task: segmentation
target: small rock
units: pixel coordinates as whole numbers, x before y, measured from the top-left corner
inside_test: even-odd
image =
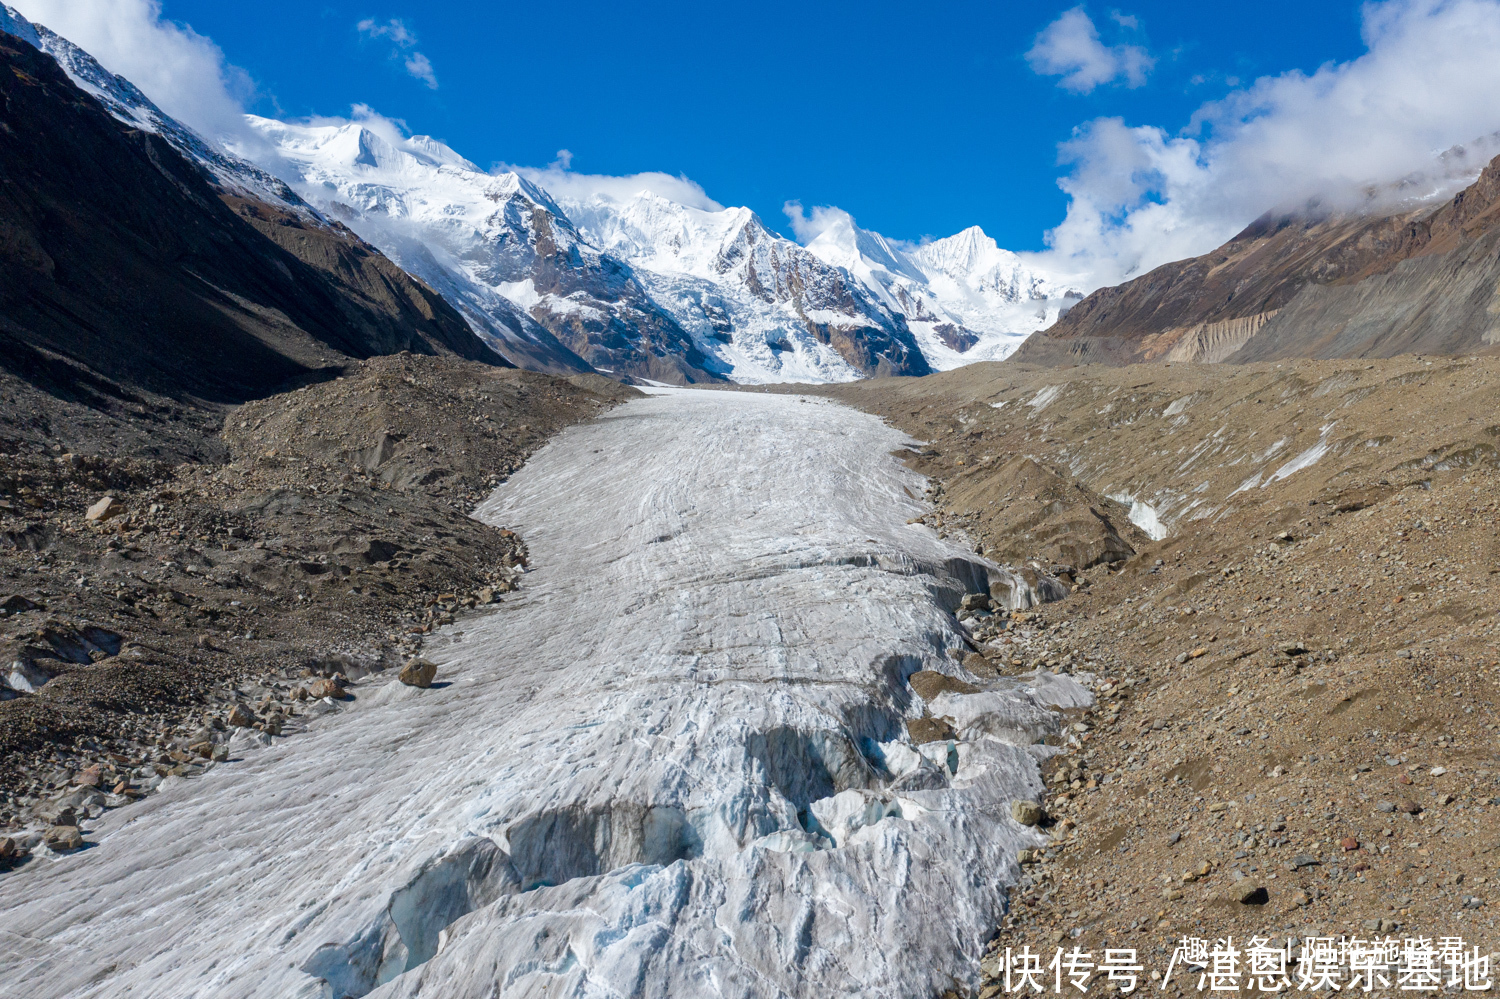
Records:
[[[1299,854],[1292,859],[1291,864],[1292,869],[1298,869],[1303,867],[1320,865],[1321,861],[1317,857],[1307,854]]]
[[[1360,846],[1359,841],[1353,837],[1345,837],[1338,842],[1340,846],[1345,852],[1358,850]]]
[[[1176,845],[1183,838],[1180,831],[1171,834],[1168,838],[1168,845]]]
[[[212,748],[210,759],[216,763],[220,763],[228,761],[230,753],[227,745],[217,745]]]
[[[18,848],[14,840],[9,837],[0,838],[0,862],[7,861],[15,858],[18,853]]]
[[[31,610],[37,609],[41,606],[20,594],[12,594],[0,600],[0,615],[16,614]]]
[[[1392,813],[1396,811],[1396,804],[1388,801],[1379,801],[1376,806],[1377,811],[1385,813]]]
[[[1397,803],[1397,809],[1404,813],[1413,815],[1420,814],[1423,810],[1421,805],[1410,799],[1405,799]]]
[[[1257,886],[1242,891],[1238,896],[1239,903],[1243,905],[1265,905],[1269,900],[1269,892],[1264,886]]]
[[[1292,896],[1291,901],[1294,906],[1305,906],[1311,903],[1311,896],[1302,891],[1298,891]]]
[[[88,508],[85,516],[88,521],[102,522],[125,512],[125,507],[117,501],[114,497],[106,495]]]
[[[1045,811],[1038,803],[1024,799],[1020,799],[1013,802],[1011,808],[1012,817],[1015,821],[1024,826],[1033,827],[1039,825],[1046,817]]]
[[[422,688],[429,688],[435,678],[437,667],[434,663],[421,659],[413,659],[402,668],[398,675],[398,679],[401,683],[411,686]]]
[[[44,841],[49,848],[56,851],[70,851],[79,849],[84,846],[84,840],[76,824],[66,826],[55,826],[47,831],[44,837]]]
[[[1430,776],[1443,776],[1447,772],[1445,768],[1441,766],[1435,766],[1429,772]]]
[[[1187,653],[1188,659],[1196,659],[1206,655],[1208,651],[1208,647],[1199,647]]]
[[[209,759],[212,757],[214,746],[213,742],[206,741],[195,743],[189,747],[189,751],[204,759]]]
[[[254,722],[254,717],[244,706],[235,704],[226,715],[226,723],[236,728],[249,728]]]

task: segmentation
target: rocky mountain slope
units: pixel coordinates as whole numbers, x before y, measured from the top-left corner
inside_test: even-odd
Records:
[[[105,379],[161,395],[234,402],[265,392],[289,379],[350,359],[406,349],[502,362],[434,292],[414,281],[349,232],[268,204],[239,198],[237,214],[202,170],[155,132],[125,127],[67,77],[53,58],[10,33],[0,34],[0,56],[9,71],[0,75],[0,126],[21,140],[0,147],[0,171],[10,181],[0,193],[0,296],[1,364],[24,379],[52,364],[53,374],[78,384],[77,364]],[[268,239],[253,223],[259,220],[276,239]]]
[[[1038,839],[985,961],[985,990],[998,992],[1003,948],[1136,946],[1148,971],[1163,972],[1179,937],[1459,936],[1492,952],[1500,775],[1492,708],[1500,694],[1500,595],[1494,585],[1500,426],[1490,425],[1500,387],[1500,359],[1389,359],[1048,369],[1024,364],[976,365],[919,380],[879,380],[821,390],[879,413],[927,444],[909,459],[934,480],[932,527],[1063,582],[1065,598],[1019,615],[967,614],[976,650],[964,663],[976,677],[1026,675],[1038,667],[1088,678],[1098,703],[1071,717],[1075,742],[1049,765]],[[1072,511],[1074,527],[1061,534],[1047,521]],[[1118,530],[1125,510],[1141,533]]]
[[[1026,340],[1015,359],[1031,363],[1238,362],[1298,357],[1389,357],[1405,353],[1461,354],[1492,350],[1500,337],[1494,289],[1500,281],[1495,220],[1500,209],[1500,163],[1498,159],[1470,186],[1440,206],[1418,205],[1385,214],[1263,217],[1211,254],[1165,265],[1127,283],[1094,292],[1052,326]]]

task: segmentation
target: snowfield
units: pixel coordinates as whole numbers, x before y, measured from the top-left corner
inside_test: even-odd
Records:
[[[458,623],[434,647],[441,686],[359,685],[357,700],[293,735],[189,782],[177,779],[142,804],[106,814],[78,855],[45,856],[0,882],[0,995],[18,997],[541,997],[915,997],[978,979],[978,958],[1001,913],[1017,850],[1041,839],[1010,819],[1009,801],[1040,792],[1037,764],[1059,722],[1046,705],[1081,706],[1089,695],[1069,679],[1046,676],[973,694],[941,693],[936,710],[956,723],[958,741],[912,748],[902,723],[925,708],[905,681],[918,668],[965,676],[951,654],[963,644],[949,609],[996,570],[920,525],[922,480],[887,454],[907,441],[875,418],[829,402],[783,395],[670,390],[623,406],[554,440],[482,506],[479,516],[522,532],[536,566],[495,612]]]

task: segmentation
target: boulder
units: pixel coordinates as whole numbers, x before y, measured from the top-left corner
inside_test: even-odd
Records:
[[[254,722],[254,717],[244,706],[236,704],[228,712],[225,720],[230,726],[238,728],[249,728]]]
[[[1265,905],[1269,900],[1269,892],[1264,886],[1256,886],[1243,890],[1238,896],[1238,900],[1241,905]]]
[[[422,688],[430,687],[436,675],[437,665],[422,659],[413,659],[403,666],[398,675],[398,679],[401,683],[411,686]]]
[[[309,695],[316,699],[329,698],[340,699],[345,696],[345,691],[342,683],[336,678],[328,678],[314,681],[309,687]]]
[[[65,826],[55,826],[47,831],[44,836],[44,841],[49,848],[55,851],[70,851],[82,848],[85,844],[81,832],[75,824]]]
[[[1040,804],[1026,799],[1020,799],[1012,802],[1011,813],[1014,820],[1024,826],[1033,827],[1042,823],[1046,817],[1046,813]]]
[[[126,508],[113,497],[106,495],[88,508],[85,516],[87,521],[101,522],[124,513]]]

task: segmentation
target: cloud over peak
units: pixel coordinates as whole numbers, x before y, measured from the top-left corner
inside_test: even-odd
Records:
[[[1047,235],[1052,269],[1084,276],[1092,288],[1133,277],[1165,262],[1208,252],[1266,211],[1368,209],[1447,193],[1471,179],[1499,149],[1493,136],[1500,128],[1500,107],[1492,97],[1500,88],[1500,0],[1386,0],[1366,4],[1362,12],[1366,53],[1346,62],[1325,64],[1312,73],[1292,71],[1260,79],[1198,109],[1185,129],[1175,134],[1155,125],[1130,125],[1120,118],[1101,118],[1082,124],[1059,148],[1059,161],[1071,170],[1058,184],[1071,197],[1065,220]]]
[[[1141,87],[1156,61],[1144,47],[1126,44],[1105,45],[1094,22],[1083,7],[1079,6],[1066,11],[1039,33],[1026,57],[1033,71],[1040,75],[1061,77],[1057,85],[1074,93],[1087,94],[1102,85],[1121,80],[1127,88]],[[1135,17],[1116,12],[1112,18],[1121,29],[1134,30],[1140,25]]]
[[[400,60],[409,75],[423,82],[431,89],[437,89],[438,83],[431,61],[424,53],[414,50],[419,40],[401,19],[393,18],[382,24],[370,17],[356,23],[356,30],[363,40],[386,39],[391,45],[390,56],[391,60]]]

